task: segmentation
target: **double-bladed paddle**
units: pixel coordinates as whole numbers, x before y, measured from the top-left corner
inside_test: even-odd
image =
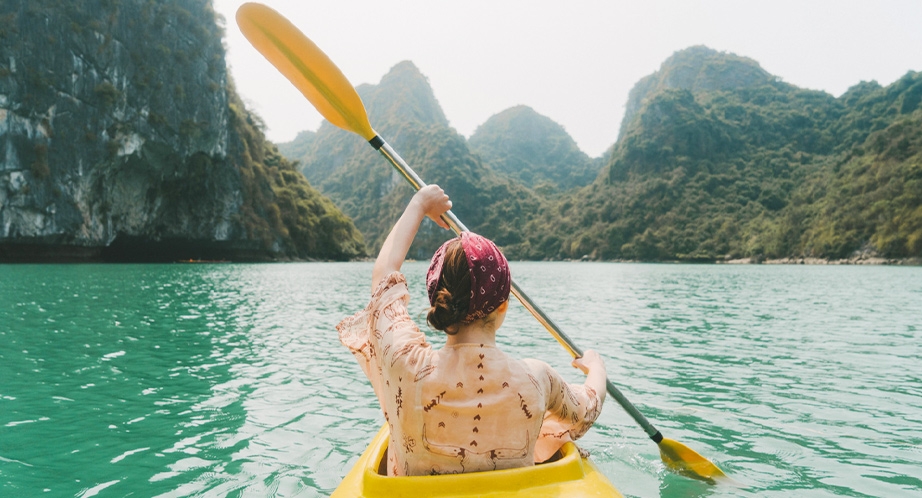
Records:
[[[339,69],[316,45],[282,15],[267,6],[256,3],[246,3],[237,10],[236,19],[241,31],[254,47],[294,84],[321,114],[334,125],[359,135],[383,155],[417,191],[426,185],[386,141],[373,130],[362,102],[356,91]],[[665,438],[624,396],[610,381],[606,380],[607,390],[659,447],[663,462],[671,469],[688,476],[708,480],[725,475],[718,467],[684,444]],[[582,350],[512,281],[512,293],[525,307],[574,358],[582,357]],[[441,216],[456,234],[469,230],[450,210]]]

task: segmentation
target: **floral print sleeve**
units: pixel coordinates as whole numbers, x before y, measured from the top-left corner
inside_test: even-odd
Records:
[[[422,333],[409,315],[407,308],[410,298],[405,277],[397,271],[387,276],[374,291],[367,308],[343,320],[337,327],[341,341],[352,353],[371,383],[391,431],[387,466],[389,475],[405,475],[409,474],[407,454],[412,454],[419,438],[416,434],[410,435],[404,431],[406,426],[415,427],[419,425],[416,420],[420,411],[418,382],[431,373],[434,368],[432,363],[434,352]]]
[[[593,388],[580,384],[570,384],[564,381],[558,373],[546,363],[536,360],[525,360],[535,376],[539,379],[547,395],[547,406],[535,453],[535,462],[541,462],[551,457],[565,442],[577,440],[587,432],[601,412],[605,394],[596,392]]]
[[[432,351],[424,336],[408,314],[407,307],[410,298],[405,277],[400,272],[392,272],[378,285],[365,309],[343,320],[337,327],[341,341],[353,354],[364,372],[371,382],[378,398],[383,400],[384,388],[392,373],[413,369],[420,364],[420,357]]]

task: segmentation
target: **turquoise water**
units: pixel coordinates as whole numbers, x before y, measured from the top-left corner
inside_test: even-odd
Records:
[[[334,324],[363,306],[369,290],[369,263],[260,265],[0,265],[0,496],[325,496],[333,490],[383,420],[366,379],[336,338]],[[727,470],[736,483],[713,486],[672,474],[663,467],[655,446],[612,399],[582,444],[621,491],[630,496],[922,496],[922,268],[888,267],[639,265],[592,263],[514,263],[512,269],[521,286],[579,345],[601,351],[613,381],[667,437],[683,442]],[[516,304],[501,331],[501,345],[511,352],[547,360],[573,382],[581,378],[561,348]],[[411,310],[424,311],[423,262],[406,266],[414,298]]]

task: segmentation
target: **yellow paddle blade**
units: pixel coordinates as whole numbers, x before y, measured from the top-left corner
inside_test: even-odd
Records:
[[[724,477],[724,472],[708,460],[693,450],[683,444],[673,440],[664,438],[659,444],[660,451],[662,460],[666,466],[680,474],[699,479],[711,481],[715,478]]]
[[[237,10],[236,19],[240,30],[255,48],[285,76],[311,103],[332,124],[370,140],[376,136],[370,124],[363,103],[353,87],[335,64],[309,39],[289,21],[275,10],[259,3],[245,3]]]

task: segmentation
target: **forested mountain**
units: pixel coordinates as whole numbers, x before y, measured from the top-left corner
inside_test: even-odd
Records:
[[[601,160],[605,165],[590,186],[566,189],[585,163],[562,128],[522,106],[495,115],[471,137],[470,146],[447,123],[425,80],[409,62],[398,65],[378,86],[359,89],[376,127],[428,181],[442,183],[455,199],[458,213],[473,229],[498,238],[509,256],[526,259],[565,258],[707,261],[796,257],[845,258],[858,252],[892,258],[922,256],[922,74],[912,72],[887,87],[864,81],[837,98],[823,92],[798,88],[771,75],[750,59],[697,46],[676,53],[631,90],[619,138]],[[344,207],[374,246],[378,246],[410,193],[392,194],[403,182],[361,141],[325,124],[315,137],[308,134],[289,146],[310,152],[298,156],[309,179]],[[551,196],[551,182],[565,189]],[[569,173],[552,178],[553,171]]]
[[[560,124],[526,106],[516,106],[494,115],[478,128],[469,139],[471,149],[478,154],[489,168],[518,180],[526,186],[550,193],[587,185],[595,179],[601,168],[601,160],[593,160],[578,148],[576,143]]]
[[[624,258],[646,260],[716,260],[741,257],[762,258],[802,257],[845,258],[859,249],[889,257],[922,256],[922,164],[920,158],[922,74],[912,72],[885,89],[874,83],[862,83],[837,99],[823,92],[801,89],[769,77],[753,61],[697,47],[674,55],[651,77],[643,79],[631,96],[641,95],[636,113],[626,124],[605,171],[595,183],[559,205],[561,218],[548,226],[562,242],[557,257]],[[713,77],[732,80],[733,84],[708,81]]]
[[[364,254],[363,239],[349,219],[308,184],[305,178],[263,136],[260,121],[245,109],[227,76],[222,25],[208,0],[33,1],[6,0],[0,3],[0,261],[110,260],[165,261],[184,259],[265,260],[299,258],[347,259]]]
[[[402,156],[426,182],[439,184],[452,196],[455,214],[472,230],[495,239],[498,244],[512,247],[522,241],[522,223],[543,212],[543,200],[533,191],[486,168],[478,156],[472,153],[464,137],[451,128],[426,79],[411,62],[402,62],[394,67],[377,85],[362,85],[357,89],[365,104],[373,126]],[[283,151],[307,150],[305,154],[288,156],[300,162],[305,176],[349,215],[364,235],[370,249],[378,249],[414,191],[391,166],[363,140],[324,121],[316,135],[301,135],[296,141],[280,146]],[[411,257],[428,258],[437,246],[451,235],[427,220],[411,250]]]
[[[427,81],[410,62],[399,63],[377,84],[358,88],[375,127],[429,183],[440,183],[453,197],[456,213],[470,228],[495,239],[513,259],[573,258],[704,261],[795,257],[846,258],[858,252],[891,258],[922,257],[922,73],[911,72],[885,88],[872,81],[859,83],[838,98],[785,83],[745,57],[694,46],[675,54],[631,90],[619,136],[603,158],[587,158],[561,126],[524,105],[503,111],[485,122],[468,141],[451,128]],[[376,250],[413,191],[363,140],[327,124],[279,147],[328,198],[321,195],[263,135],[261,121],[245,109],[227,75],[221,25],[208,0],[36,1],[10,0],[0,5],[0,260],[170,260],[190,258],[253,260],[300,258],[347,259],[367,253]],[[426,223],[411,253],[424,259],[448,234]]]

